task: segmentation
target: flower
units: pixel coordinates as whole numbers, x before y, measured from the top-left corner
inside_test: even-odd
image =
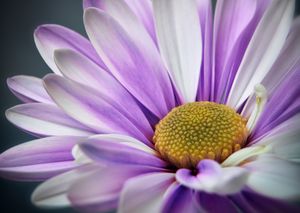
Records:
[[[58,25],[42,25],[35,32],[35,42],[43,58],[54,72],[41,79],[28,76],[16,76],[8,79],[9,88],[24,103],[7,110],[6,117],[16,126],[41,138],[11,148],[0,155],[0,175],[6,178],[24,181],[45,181],[33,192],[32,201],[38,206],[47,207],[70,206],[89,213],[116,209],[120,212],[288,212],[300,211],[293,203],[299,200],[300,150],[299,84],[300,66],[300,18],[293,19],[294,1],[270,1],[218,0],[213,20],[212,3],[207,0],[180,0],[176,1],[162,0],[145,1],[113,0],[84,0],[84,22],[90,41],[70,30]]]

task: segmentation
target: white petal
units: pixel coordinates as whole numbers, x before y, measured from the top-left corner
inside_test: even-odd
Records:
[[[178,0],[174,1],[166,0],[154,0],[153,5],[159,46],[163,57],[169,69],[170,74],[177,88],[181,93],[185,102],[193,102],[195,99],[198,87],[198,83],[202,56],[202,42],[200,25],[196,2],[192,0]]]

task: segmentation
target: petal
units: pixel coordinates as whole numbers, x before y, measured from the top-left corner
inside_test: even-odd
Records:
[[[153,130],[143,112],[136,101],[124,87],[114,78],[107,72],[102,69],[90,60],[81,54],[71,50],[64,49],[60,49],[55,51],[54,55],[55,61],[58,67],[64,75],[70,79],[75,81],[86,85],[92,87],[100,93],[98,94],[106,96],[109,94],[110,98],[115,101],[118,105],[123,107],[126,111],[129,119],[142,131],[149,137],[153,135]]]
[[[228,167],[222,168],[217,162],[210,160],[202,160],[198,166],[199,172],[195,177],[191,170],[185,169],[179,169],[176,173],[176,178],[178,182],[187,187],[198,190],[204,191],[209,193],[213,193],[221,195],[229,194],[233,194],[241,190],[244,186],[246,182],[248,177],[248,173],[246,169],[238,167]]]
[[[144,134],[137,128],[127,116],[128,112],[123,107],[119,105],[107,95],[101,94],[92,88],[83,85],[64,78],[56,75],[49,75],[44,78],[46,89],[54,101],[69,115],[99,133],[121,133],[128,134],[141,140],[146,143],[151,144]]]
[[[9,121],[20,128],[26,131],[33,133],[34,135],[49,136],[62,135],[83,136],[87,136],[93,134],[93,131],[74,120],[68,116],[56,106],[47,104],[39,103],[30,103],[26,104],[18,105],[11,108],[6,111],[6,116]]]
[[[251,172],[248,179],[247,184],[250,188],[256,192],[266,196],[275,198],[280,199],[284,199],[288,200],[293,199],[297,200],[300,196],[300,184],[298,180],[300,173],[300,169],[299,164],[289,161],[284,160],[274,156],[270,156],[265,154],[266,155],[261,155],[258,159],[251,162],[245,164],[244,167],[250,170]]]
[[[156,167],[160,167],[160,168],[164,167],[168,164],[157,156],[149,153],[126,144],[119,141],[114,141],[106,140],[105,135],[95,136],[91,137],[79,145],[81,150],[90,158],[93,160],[101,162],[108,164],[116,163],[123,164],[131,164],[146,165]]]
[[[142,212],[145,213],[160,212],[161,206],[164,199],[164,194],[169,185],[174,181],[174,173],[152,173],[148,174],[142,175],[132,178],[126,182],[122,190],[120,197],[118,208],[118,213],[138,213]]]
[[[158,41],[161,53],[169,69],[169,72],[176,86],[180,93],[183,102],[194,102],[197,94],[201,63],[202,53],[202,42],[200,25],[196,2],[191,0],[180,0],[176,1],[160,0],[154,0],[153,3],[154,12]]]
[[[197,5],[201,28],[203,48],[202,49],[203,54],[202,61],[200,76],[199,82],[198,84],[198,88],[197,101],[201,101],[205,100],[206,101],[210,100],[211,89],[212,79],[212,46],[213,24],[213,17],[212,4],[210,0],[197,0]]]
[[[35,140],[24,143],[11,148],[4,152],[0,156],[0,175],[7,178],[15,180],[30,181],[35,181],[44,180],[50,177],[66,171],[71,169],[77,166],[76,164],[71,153],[72,147],[81,140],[83,139],[83,137],[67,136],[62,136],[60,137],[51,137],[40,139]]]
[[[292,0],[286,1],[274,0],[262,18],[248,46],[234,81],[229,95],[227,104],[237,109],[247,98],[251,93],[255,85],[261,82],[268,72],[278,56],[283,46],[290,28],[293,19],[294,7],[295,2]]]
[[[31,197],[32,202],[37,206],[42,207],[62,207],[69,206],[70,203],[67,197],[67,193],[70,189],[72,185],[78,180],[80,180],[85,177],[102,169],[102,168],[97,165],[89,164],[90,165],[85,165],[60,175],[54,177],[46,181],[38,186],[33,193]]]
[[[99,55],[100,55],[111,72],[132,95],[153,113],[160,118],[161,118],[168,113],[170,109],[174,107],[174,97],[171,84],[169,78],[159,55],[158,51],[153,43],[146,33],[145,34],[137,28],[129,32],[124,30],[121,25],[116,22],[114,18],[103,12],[94,8],[90,8],[85,11],[84,19],[86,30]]]
[[[209,194],[201,192],[199,193],[197,193],[197,197],[199,204],[204,211],[204,212],[215,213],[238,213],[240,212],[231,200],[224,196],[222,196],[214,194]]]
[[[47,93],[43,86],[43,83],[41,79],[34,77],[30,76],[18,75],[20,76],[16,76],[7,79],[7,83],[10,90],[22,101],[27,103],[28,102],[38,102],[50,104],[53,104],[53,102]]]
[[[281,200],[272,199],[253,192],[247,191],[243,191],[243,192],[239,194],[234,196],[231,198],[234,203],[244,212],[246,213],[259,212],[276,212],[280,213],[281,212],[298,212],[300,211],[299,206],[286,202],[282,202]]]
[[[83,3],[84,9],[87,9],[89,7],[95,7],[104,11],[113,17],[121,24],[124,29],[128,29],[129,32],[131,29],[135,30],[139,29],[141,34],[141,22],[147,31],[154,41],[156,41],[156,38],[154,24],[152,6],[150,0],[142,0],[144,1],[136,0],[124,0],[126,1],[118,0],[111,1],[109,0],[84,0]],[[142,31],[146,31],[143,28]]]
[[[294,116],[277,127],[271,130],[267,135],[255,140],[250,143],[253,147],[266,146],[270,147],[270,151],[274,154],[282,158],[285,158],[291,160],[300,161],[300,145],[299,141],[300,135],[300,114]]]
[[[79,52],[84,55],[97,64],[101,67],[105,68],[103,63],[88,40],[77,33],[69,29],[58,25],[49,24],[45,25],[40,25],[35,31],[34,35],[34,39],[37,47],[41,55],[45,61],[48,65],[55,73],[60,74],[60,72],[56,66],[54,62],[53,55],[55,49],[59,49],[66,48],[74,50]]]
[[[176,183],[173,183],[168,189],[165,195],[164,201],[162,207],[162,211],[160,212],[166,213],[170,212],[175,213],[187,212],[194,213],[199,212],[198,206],[196,204],[193,192],[189,189]]]
[[[122,165],[123,166],[107,167],[80,180],[73,184],[71,188],[68,192],[68,197],[74,207],[83,211],[88,212],[92,211],[93,212],[108,211],[116,208],[117,207],[119,195],[126,181],[131,178],[142,174],[150,172],[154,172],[155,170],[149,167]]]
[[[214,84],[214,95],[213,100],[220,103],[226,103],[227,96],[236,73],[252,35],[267,5],[264,1],[246,1],[240,0],[236,1],[232,0],[223,0],[217,2],[216,8],[214,28],[214,73],[215,77]]]
[[[300,87],[298,83],[300,78],[300,69],[290,72],[284,81],[277,87],[269,99],[265,106],[264,111],[261,115],[256,127],[253,131],[252,139],[256,138],[265,134],[283,122],[294,116],[299,112],[300,108],[300,98],[299,94],[300,90]]]

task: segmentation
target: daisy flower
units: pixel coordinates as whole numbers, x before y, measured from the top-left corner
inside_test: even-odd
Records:
[[[34,35],[36,45],[42,57],[53,71],[42,79],[29,76],[16,76],[7,80],[9,88],[24,103],[7,110],[6,115],[12,124],[40,138],[14,147],[0,154],[0,175],[5,178],[22,181],[44,181],[33,193],[32,202],[39,207],[61,207],[70,206],[83,212],[98,212],[116,210],[120,213],[159,212],[300,212],[296,203],[300,197],[300,145],[299,141],[300,135],[300,18],[294,18],[294,0],[218,0],[214,11],[210,0],[84,0],[84,23],[89,40],[65,27],[54,25],[44,25],[37,28]]]

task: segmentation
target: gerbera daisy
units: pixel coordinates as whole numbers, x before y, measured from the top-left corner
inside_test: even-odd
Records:
[[[28,76],[16,76],[8,79],[9,88],[24,103],[7,110],[6,117],[16,126],[40,138],[11,148],[0,155],[0,175],[9,179],[25,181],[45,181],[33,192],[32,203],[42,207],[56,207],[71,206],[84,212],[97,212],[113,210],[124,213],[141,212],[295,212],[299,210],[295,203],[300,199],[300,160],[300,116],[299,87],[300,71],[300,18],[294,18],[294,0],[248,0],[218,0],[213,16],[211,0],[84,0],[84,23],[90,41],[65,27],[54,25],[45,25],[38,27],[34,34],[37,47],[46,62],[54,72],[41,79]]]

